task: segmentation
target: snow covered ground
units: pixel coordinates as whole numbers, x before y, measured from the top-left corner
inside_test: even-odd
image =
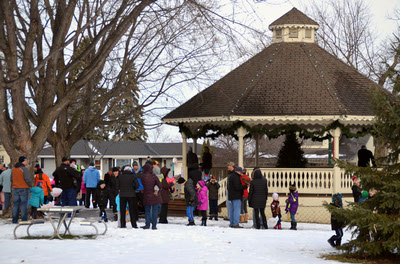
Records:
[[[288,230],[291,223],[283,223],[284,230],[259,230],[251,229],[252,221],[244,225],[245,229],[236,229],[228,228],[229,222],[221,220],[217,221],[207,221],[208,227],[195,226],[191,227],[184,226],[187,222],[186,218],[180,217],[169,217],[169,225],[158,225],[158,230],[131,229],[129,223],[127,229],[118,229],[116,222],[108,222],[108,232],[103,236],[99,235],[97,239],[51,240],[44,239],[36,240],[14,239],[13,232],[15,225],[10,224],[10,220],[0,220],[0,263],[4,264],[19,263],[55,263],[59,264],[68,263],[83,263],[87,264],[96,263],[205,263],[239,263],[243,264],[262,263],[294,263],[298,264],[331,263],[339,262],[320,259],[321,255],[337,251],[328,245],[327,240],[334,232],[330,230],[330,225],[312,224],[298,224],[298,231]],[[30,230],[32,235],[43,236],[52,234],[52,229],[49,223],[32,226]],[[90,234],[94,228],[79,226],[80,218],[75,218],[71,228],[72,234]],[[344,233],[344,240],[348,240],[351,235],[348,231]],[[22,236],[25,228],[20,226],[18,234]],[[144,221],[140,218],[139,226],[144,225]],[[196,223],[201,223],[200,218],[196,218]]]

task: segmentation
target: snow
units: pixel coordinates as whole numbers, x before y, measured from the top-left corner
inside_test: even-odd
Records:
[[[244,229],[233,229],[228,227],[229,222],[221,219],[217,222],[208,220],[207,227],[196,226],[186,227],[187,219],[183,217],[168,217],[169,225],[157,224],[158,230],[131,229],[129,224],[127,229],[119,229],[116,222],[108,222],[108,232],[104,235],[100,235],[95,239],[52,240],[44,239],[37,240],[14,239],[13,234],[15,224],[11,224],[9,220],[0,219],[0,263],[55,263],[59,264],[68,263],[83,263],[87,264],[96,263],[207,263],[292,263],[300,264],[321,263],[340,263],[321,259],[320,255],[338,252],[327,243],[327,239],[335,233],[329,229],[331,225],[298,223],[298,231],[288,230],[291,224],[283,221],[282,226],[283,230],[261,230],[251,229],[252,221],[243,225]],[[30,231],[32,236],[51,236],[52,230],[50,223],[31,226]],[[92,227],[79,226],[79,222],[84,218],[75,218],[71,226],[71,233],[76,234],[93,234]],[[23,236],[26,229],[24,225],[18,228],[17,236]],[[349,231],[345,231],[343,241],[348,240],[351,235]],[[143,227],[145,219],[140,219],[138,225]],[[103,231],[102,224],[98,224],[99,233]],[[201,223],[200,217],[196,217],[196,224]]]

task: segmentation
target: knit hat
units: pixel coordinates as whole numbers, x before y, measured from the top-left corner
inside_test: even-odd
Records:
[[[137,166],[138,166],[138,162],[137,161],[133,161],[132,166],[132,167]]]
[[[367,192],[369,191],[364,190],[362,193],[362,198],[368,198],[369,193]]]
[[[104,180],[100,180],[98,183],[99,188],[102,184],[105,184],[105,181]]]
[[[116,172],[120,170],[116,167],[113,167],[112,170],[112,172]]]
[[[295,185],[295,183],[291,183],[289,186],[289,190],[292,191],[296,191],[297,189]]]
[[[177,181],[178,184],[183,184],[185,181],[186,180],[182,177],[180,177]]]
[[[235,164],[234,162],[230,162],[226,165],[229,166],[233,166],[234,168]]]
[[[244,171],[242,167],[236,167],[235,169],[235,173],[236,172],[244,173]]]
[[[19,164],[20,163],[24,162],[27,158],[24,156],[20,156],[18,162],[19,160]]]
[[[92,160],[89,164],[89,166],[93,166],[92,167],[94,166],[94,162]]]
[[[153,165],[157,165],[158,167],[159,163],[159,161],[158,163],[155,159],[153,162]]]
[[[278,200],[279,199],[279,195],[277,193],[273,193],[272,196],[273,200]]]
[[[352,176],[352,181],[354,182],[357,178],[355,175],[353,178]]]
[[[62,162],[68,161],[70,159],[66,157],[63,157],[62,160]]]

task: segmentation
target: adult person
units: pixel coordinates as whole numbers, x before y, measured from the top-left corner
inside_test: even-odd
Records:
[[[118,177],[118,186],[120,198],[120,205],[121,217],[120,228],[126,228],[125,214],[124,211],[128,203],[131,224],[133,228],[137,228],[137,203],[136,194],[135,190],[138,188],[139,184],[132,171],[132,167],[128,166],[125,166],[122,172]]]
[[[248,199],[249,197],[249,206],[255,210],[255,215],[256,229],[260,229],[260,221],[259,214],[261,213],[262,220],[264,229],[268,229],[265,213],[265,209],[268,195],[268,186],[267,181],[262,175],[261,170],[254,171],[254,180],[250,182],[250,189]]]
[[[193,152],[192,147],[190,147],[188,148],[187,159],[187,166],[189,170],[194,164],[197,164],[197,167],[199,163],[198,159],[197,154]]]
[[[44,192],[44,204],[47,204],[49,201],[49,195],[51,195],[52,189],[49,177],[42,171],[41,167],[37,164],[35,167],[35,185],[36,187],[38,182],[42,182],[42,188]]]
[[[360,198],[361,198],[362,193],[360,187],[360,182],[359,178],[358,178],[354,176],[352,179],[353,181],[352,192],[355,204],[356,203],[358,203]]]
[[[248,212],[247,208],[248,202],[248,197],[249,193],[248,191],[248,187],[250,184],[250,178],[247,176],[246,171],[239,171],[235,169],[235,172],[239,174],[242,185],[245,185],[246,187],[243,192],[241,207],[240,223],[247,223],[248,219]]]
[[[21,156],[12,171],[12,179],[11,177],[12,182],[13,200],[12,219],[12,223],[17,224],[18,222],[20,208],[21,212],[22,221],[27,221],[28,213],[29,190],[33,186],[32,182],[32,178],[30,172],[26,167],[28,163],[28,158]]]
[[[137,180],[138,180],[139,184],[139,188],[137,189],[136,190],[136,195],[138,202],[138,215],[139,213],[139,212],[144,213],[145,211],[143,203],[144,197],[142,190],[143,192],[143,187],[141,179],[143,172],[142,168],[140,167],[137,161],[134,161],[132,164],[133,171]],[[151,161],[148,162],[151,163]]]
[[[82,170],[81,166],[80,166],[76,163],[76,159],[70,159],[70,166],[77,171],[78,171],[79,175],[79,178],[77,182],[76,189],[77,194],[79,198],[80,200],[82,196],[81,189],[81,185],[83,180],[82,177]]]
[[[3,189],[3,187],[0,183],[0,202],[1,200],[0,206],[0,210],[3,210],[3,204],[5,199]],[[6,166],[0,163],[0,176],[1,174],[1,173],[7,169],[8,168],[4,167]]]
[[[232,173],[236,173],[234,171],[235,167],[235,163],[233,162],[229,162],[227,165],[228,174],[227,175],[228,180],[230,176]],[[227,218],[229,219],[232,206],[231,201],[229,200],[226,201],[227,209]],[[229,181],[227,181],[227,189],[229,188],[228,183],[229,185]]]
[[[11,184],[12,170],[8,168],[4,165],[3,167],[7,170],[2,171],[2,172],[0,175],[0,185],[3,186],[4,199],[4,203],[3,212],[4,213],[8,210],[10,206],[11,196]]]
[[[116,196],[119,194],[118,178],[120,173],[118,168],[114,167],[111,170],[111,176],[109,180],[108,193],[108,198],[111,202],[111,204],[113,211],[114,217],[114,221],[117,221],[118,217],[117,212],[117,205],[115,201]]]
[[[161,199],[162,199],[160,215],[159,219],[159,223],[168,224],[167,216],[168,212],[168,204],[170,200],[170,187],[171,189],[175,182],[175,177],[173,181],[173,182],[168,183],[167,179],[170,169],[166,167],[164,167],[160,169],[163,176],[163,178],[161,184],[162,185],[161,192]]]
[[[369,167],[371,162],[374,167],[376,167],[375,160],[373,155],[371,151],[367,149],[365,145],[364,144],[358,152],[358,166],[361,167]]]
[[[106,187],[105,187],[107,191],[107,203],[108,203],[110,208],[112,208],[113,204],[111,192],[110,188],[111,184],[110,182],[113,177],[113,174],[112,169],[108,169],[110,170],[104,175],[104,180]]]
[[[198,163],[195,163],[190,166],[192,167],[188,167],[188,178],[191,178],[193,182],[194,187],[196,188],[197,182],[201,180],[202,176],[202,174],[200,170],[199,169]]]
[[[56,169],[53,173],[53,175],[57,186],[57,182],[63,191],[61,196],[61,202],[62,206],[77,206],[77,193],[78,183],[80,175],[78,171],[70,167],[70,162],[68,158],[64,157],[62,159],[62,164],[58,167]]]
[[[156,175],[153,174],[152,167],[150,164],[146,163],[143,167],[143,174],[141,179],[144,190],[143,189],[144,199],[143,204],[145,208],[145,226],[141,227],[144,229],[150,229],[150,225],[153,230],[156,230],[158,214],[160,209],[161,200],[161,196],[155,194],[154,189],[155,186],[158,186],[159,189],[161,189],[161,183]]]
[[[237,228],[241,228],[241,226],[239,226],[241,207],[241,203],[243,194],[243,190],[247,188],[247,186],[246,185],[242,185],[239,174],[235,172],[235,170],[242,171],[244,170],[240,167],[237,168],[229,172],[228,185],[228,199],[231,203],[231,209],[229,213],[230,227]]]
[[[210,171],[212,167],[212,154],[211,154],[208,146],[206,146],[205,145],[204,150],[202,157],[202,167],[203,171],[207,178],[209,175]],[[204,179],[207,180],[209,179]]]
[[[101,180],[100,173],[94,166],[94,162],[90,162],[89,167],[89,168],[85,170],[85,172],[83,176],[83,180],[86,187],[85,207],[88,208],[90,207],[90,199],[92,195],[92,202],[94,199],[94,197],[98,183]],[[93,201],[93,208],[97,208],[97,204]]]

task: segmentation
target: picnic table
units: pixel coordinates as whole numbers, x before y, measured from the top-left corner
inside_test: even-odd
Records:
[[[55,207],[42,208],[38,208],[38,212],[39,211],[46,213],[54,231],[53,235],[50,239],[57,237],[60,239],[63,239],[60,235],[60,229],[63,224],[65,228],[65,230],[63,235],[67,235],[67,231],[70,235],[72,235],[70,231],[70,226],[75,216],[78,211],[84,208],[83,206],[53,206]],[[67,217],[70,213],[70,217],[68,222]],[[55,216],[58,216],[58,222],[56,227],[57,217]]]

